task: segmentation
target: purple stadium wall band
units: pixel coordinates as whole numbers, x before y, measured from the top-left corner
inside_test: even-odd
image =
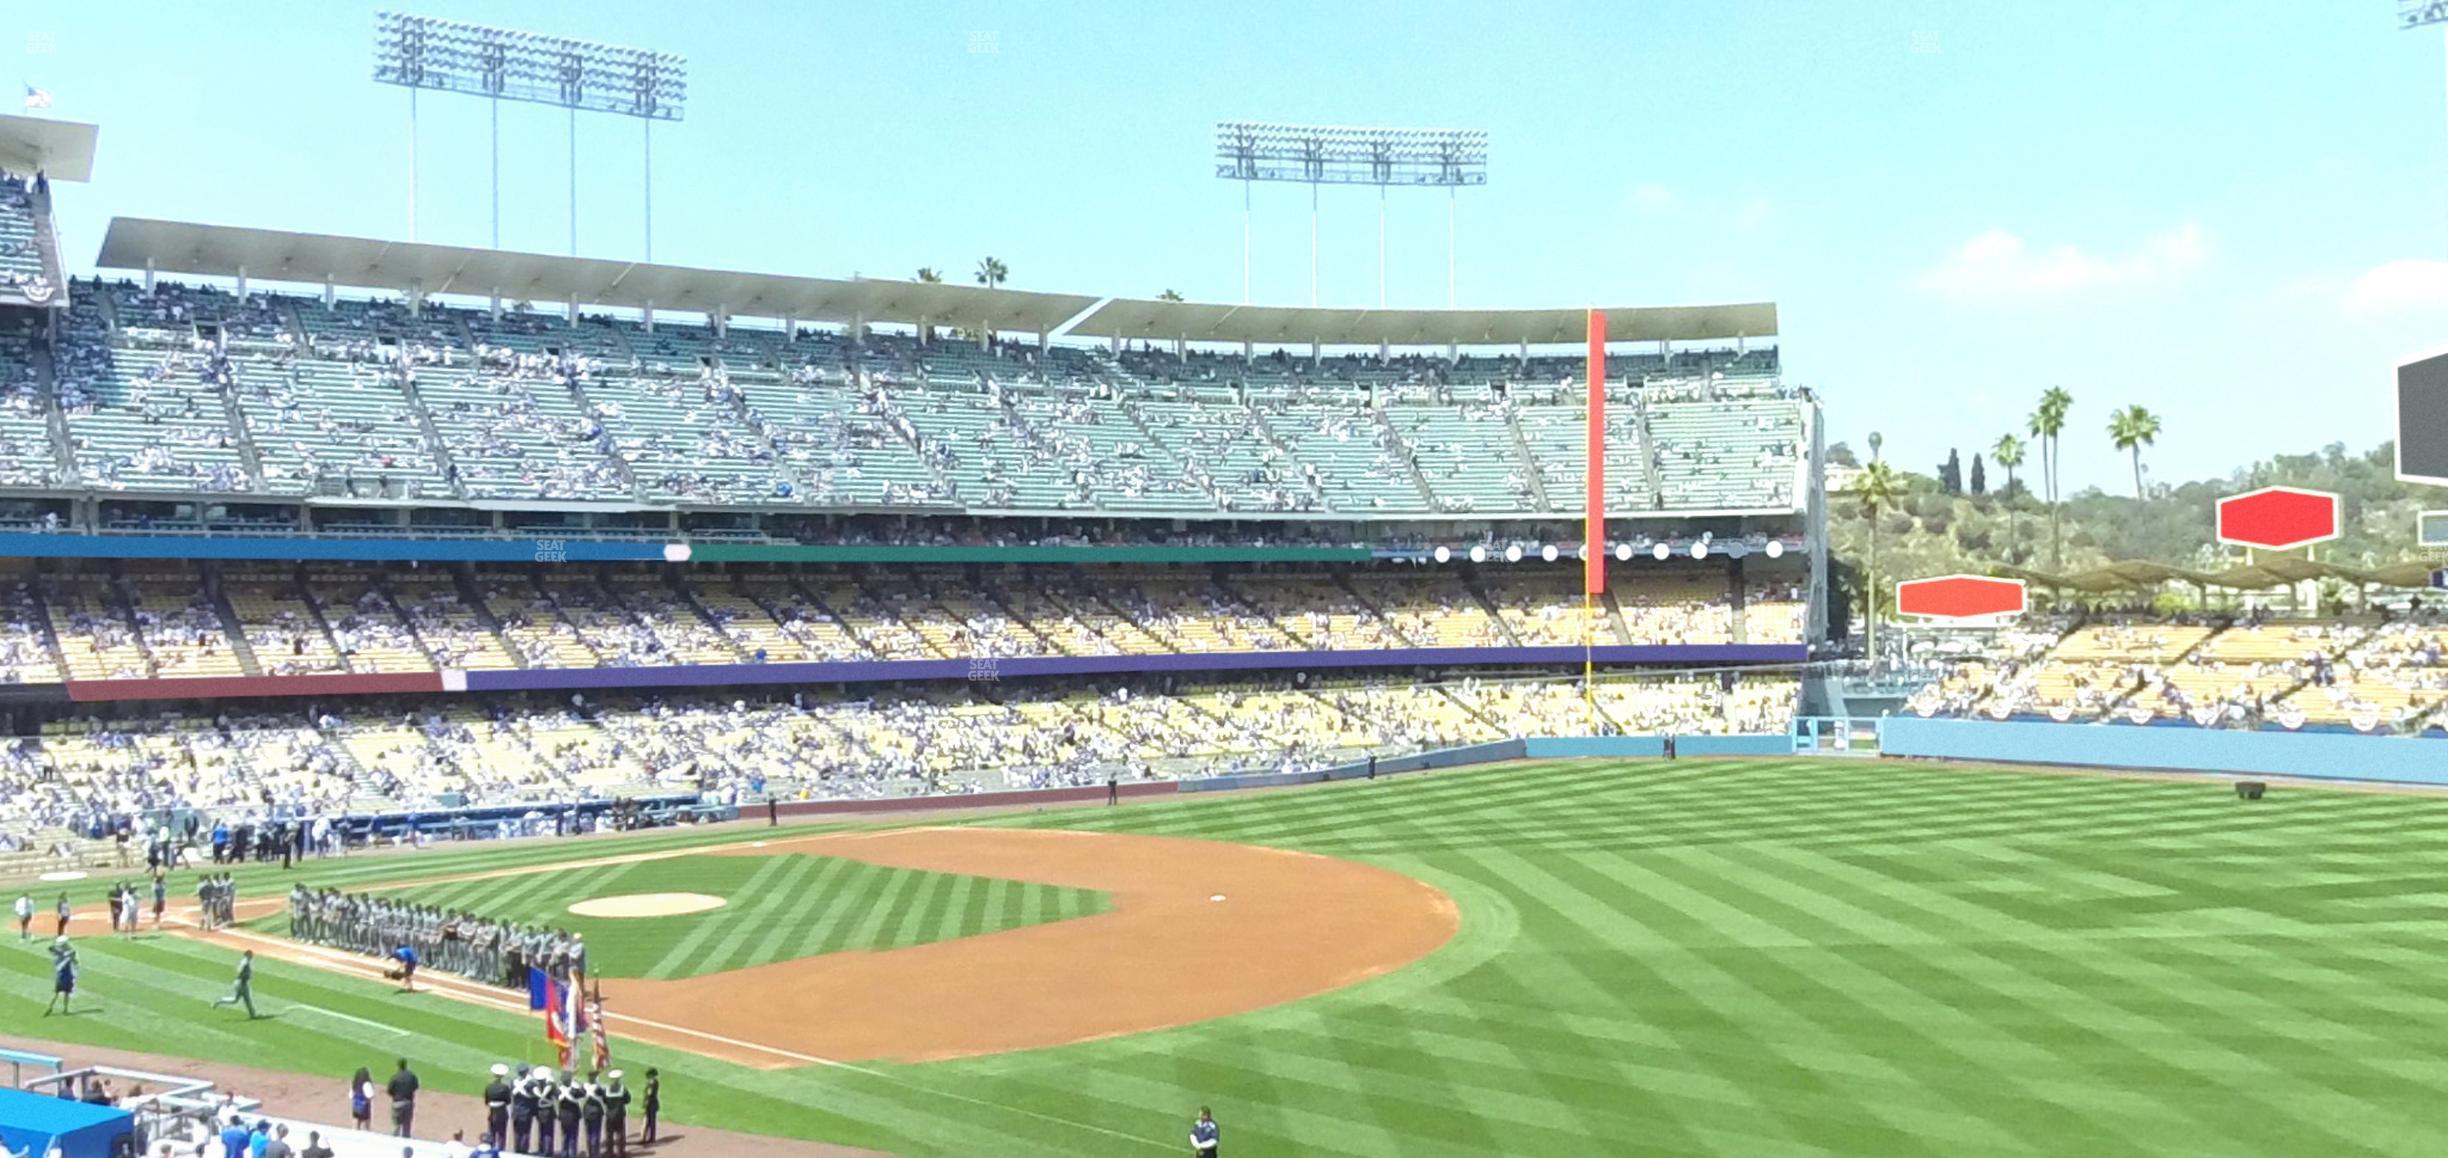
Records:
[[[1120,674],[1551,664],[1578,664],[1585,650],[1571,645],[1503,648],[1431,648],[960,659],[495,670],[283,676],[76,680],[66,683],[69,698],[76,702],[393,694],[456,691],[487,692],[855,683]],[[1615,645],[1595,648],[1590,656],[1600,664],[1754,664],[1803,662],[1807,650],[1800,645],[1719,645],[1651,646]]]

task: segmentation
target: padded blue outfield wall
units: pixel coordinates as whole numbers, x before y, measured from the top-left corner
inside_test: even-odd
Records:
[[[1661,757],[1665,754],[1663,737],[1654,735],[1531,738],[1525,741],[1525,756],[1536,759],[1605,757],[1628,758]],[[1679,757],[1792,755],[1792,741],[1786,734],[1759,735],[1677,735],[1675,748]]]
[[[2448,739],[2329,733],[2213,730],[2177,725],[2111,725],[2005,722],[1896,716],[1881,720],[1881,746],[1883,755],[1981,761],[2378,781],[2448,785]]]

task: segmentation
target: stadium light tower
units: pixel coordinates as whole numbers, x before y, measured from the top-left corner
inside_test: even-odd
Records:
[[[2411,30],[2434,25],[2448,24],[2448,0],[2399,0],[2398,15],[2400,29]]]
[[[686,97],[686,59],[678,55],[386,11],[378,15],[374,48],[374,80],[409,89],[409,240],[416,236],[416,127],[418,90],[424,89],[484,96],[492,106],[492,246],[499,249],[499,103],[505,99],[563,107],[569,111],[570,250],[577,253],[577,113],[588,111],[635,117],[644,124],[645,258],[652,260],[652,125],[658,120],[681,121]]]
[[[1379,254],[1379,307],[1386,305],[1386,191],[1393,185],[1447,188],[1449,196],[1448,233],[1448,307],[1454,306],[1456,190],[1461,186],[1486,184],[1488,135],[1484,130],[1345,127],[1228,120],[1215,125],[1216,176],[1244,185],[1243,303],[1250,302],[1251,185],[1258,180],[1308,183],[1312,190],[1311,305],[1318,305],[1319,187],[1327,183],[1376,185],[1380,189]]]

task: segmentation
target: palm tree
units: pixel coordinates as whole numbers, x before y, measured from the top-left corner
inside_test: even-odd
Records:
[[[1178,291],[1168,288],[1159,293],[1157,300],[1165,302],[1181,302],[1185,300]]]
[[[980,261],[975,277],[978,283],[989,288],[996,288],[1008,278],[1008,268],[1000,259],[989,256]]]
[[[1884,509],[1895,506],[1903,491],[1902,478],[1882,459],[1875,459],[1853,479],[1853,490],[1861,499],[1870,521],[1868,564],[1865,575],[1865,620],[1868,657],[1874,665],[1879,661],[1876,646],[1876,621],[1881,590],[1878,564],[1879,548],[1879,517]]]
[[[2007,483],[2001,495],[2009,515],[2010,527],[2010,556],[2014,555],[2019,547],[2019,518],[2013,505],[2017,469],[2025,460],[2025,443],[2011,431],[2000,436],[1991,449],[1991,459],[2007,471]]]
[[[2060,387],[2052,386],[2043,394],[2038,407],[2028,420],[2027,427],[2030,434],[2042,441],[2042,462],[2047,500],[2050,506],[2051,540],[2051,566],[2062,571],[2061,514],[2058,503],[2060,488],[2060,437],[2073,400],[2072,396]]]
[[[2131,453],[2137,500],[2146,498],[2139,452],[2143,447],[2153,445],[2161,427],[2161,420],[2138,403],[2112,413],[2108,430],[2115,448]]]
[[[921,267],[916,272],[916,281],[928,284],[937,284],[943,281],[941,272],[932,267]]]

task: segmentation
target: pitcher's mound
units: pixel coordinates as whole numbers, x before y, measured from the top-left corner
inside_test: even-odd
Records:
[[[691,914],[723,907],[727,902],[723,898],[697,893],[646,893],[594,898],[571,905],[568,912],[580,916],[606,918],[641,918]]]

